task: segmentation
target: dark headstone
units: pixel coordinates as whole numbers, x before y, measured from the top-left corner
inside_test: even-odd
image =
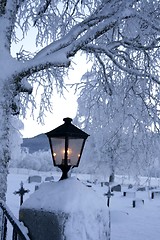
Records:
[[[145,191],[147,189],[145,187],[141,187],[136,190],[138,191]]]
[[[34,176],[29,176],[28,179],[28,183],[36,182],[40,183],[42,179],[41,176],[36,175]]]
[[[120,192],[121,192],[121,185],[118,184],[118,185],[112,187],[111,189],[112,193],[113,191]]]
[[[154,187],[150,187],[152,186],[148,187],[148,190],[152,190],[156,188]]]
[[[48,177],[47,178],[46,176],[45,181],[53,181],[54,179],[54,177],[52,176]]]
[[[35,191],[39,189],[39,185],[35,185]]]
[[[105,186],[109,186],[109,183],[107,182],[101,182],[101,187]]]

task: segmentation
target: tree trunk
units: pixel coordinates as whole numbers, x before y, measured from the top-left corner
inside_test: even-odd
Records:
[[[114,172],[112,172],[109,177],[109,183],[113,183],[115,179],[115,177]]]
[[[111,157],[110,172],[111,170],[109,178],[109,183],[113,183],[115,179],[115,173],[114,162],[113,153],[111,156]]]
[[[5,102],[3,98],[2,97],[2,101],[0,101],[0,120],[1,118],[0,125],[0,199],[6,201],[7,183],[8,168],[8,164],[10,160],[11,157],[10,152],[10,125],[10,109],[8,104],[9,100],[10,99],[5,99]]]

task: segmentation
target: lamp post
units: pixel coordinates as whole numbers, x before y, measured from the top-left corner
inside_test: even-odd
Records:
[[[55,166],[59,167],[62,171],[62,175],[60,179],[61,180],[68,178],[68,172],[71,168],[76,167],[78,167],[82,153],[84,146],[86,140],[89,135],[72,124],[72,119],[70,118],[63,118],[64,124],[56,128],[51,131],[46,133],[47,137],[48,137],[52,156],[54,166]]]

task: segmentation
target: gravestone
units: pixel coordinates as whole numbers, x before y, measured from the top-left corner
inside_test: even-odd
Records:
[[[35,191],[39,189],[39,185],[35,185]]]
[[[145,187],[141,187],[136,190],[138,191],[145,191],[147,189]]]
[[[101,182],[101,187],[105,186],[109,186],[109,183],[107,182]]]
[[[48,177],[47,178],[46,176],[45,181],[53,181],[54,179],[54,177],[52,176]]]
[[[28,183],[30,183],[35,182],[40,183],[42,180],[41,176],[35,175],[33,176],[29,176],[28,179]]]
[[[121,192],[121,185],[119,184],[117,185],[112,187],[111,189],[112,193],[113,191],[117,192]]]

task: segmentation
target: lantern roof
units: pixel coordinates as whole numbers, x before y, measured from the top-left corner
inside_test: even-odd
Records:
[[[65,118],[63,119],[64,123],[65,124],[63,124],[58,127],[54,129],[49,132],[46,133],[47,137],[51,138],[52,137],[63,137],[80,138],[87,139],[87,138],[89,135],[75,126],[71,123],[72,121],[72,119],[70,118]]]

